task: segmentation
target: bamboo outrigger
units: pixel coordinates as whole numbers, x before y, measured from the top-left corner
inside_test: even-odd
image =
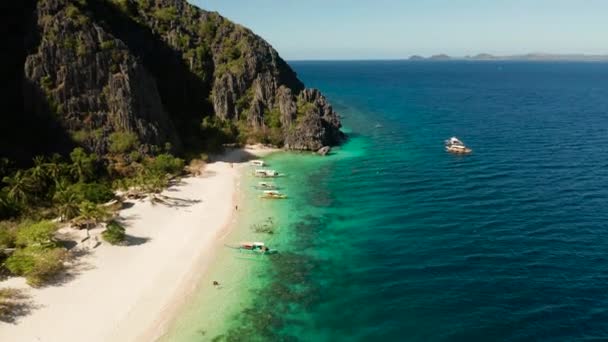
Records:
[[[261,198],[268,199],[286,199],[287,197],[287,195],[283,194],[276,190],[266,190],[261,197]]]
[[[241,253],[253,254],[258,255],[266,255],[275,254],[279,252],[275,249],[271,249],[266,246],[263,242],[242,242],[237,245],[225,245],[226,247],[238,250]]]

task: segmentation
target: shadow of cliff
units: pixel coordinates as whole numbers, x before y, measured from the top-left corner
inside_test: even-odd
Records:
[[[246,150],[242,148],[225,148],[223,153],[218,154],[209,156],[209,160],[211,163],[216,162],[239,163],[243,163],[248,162],[251,160],[260,159],[259,157]]]
[[[57,152],[64,153],[70,150],[73,144],[66,130],[61,126],[46,97],[40,88],[25,78],[24,69],[26,59],[29,54],[35,53],[40,43],[39,28],[37,24],[36,0],[25,0],[20,2],[4,1],[0,4],[0,21],[3,28],[0,32],[0,39],[3,43],[3,47],[0,51],[0,91],[2,95],[3,105],[0,128],[0,157],[6,157],[14,161],[19,165],[26,165],[31,163],[31,158],[36,155]]]
[[[169,45],[158,35],[153,32],[149,27],[136,21],[124,12],[105,0],[88,0],[85,5],[77,5],[110,34],[124,43],[132,54],[136,56],[142,63],[145,69],[155,78],[157,87],[164,107],[174,124],[186,148],[195,148],[200,146],[191,146],[203,143],[192,139],[200,135],[200,125],[204,115],[213,113],[212,107],[208,100],[211,90],[211,80],[204,81],[192,72],[182,57],[181,53]],[[209,75],[213,75],[213,67],[205,72]],[[211,67],[214,63],[208,63]]]

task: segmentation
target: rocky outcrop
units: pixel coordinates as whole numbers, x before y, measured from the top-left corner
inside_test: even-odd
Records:
[[[230,22],[216,13],[203,11],[181,0],[39,0],[31,16],[37,25],[31,35],[38,38],[25,58],[24,100],[32,113],[49,111],[71,135],[76,142],[100,153],[108,151],[111,134],[115,132],[133,132],[143,144],[162,145],[168,142],[176,149],[195,146],[206,137],[197,128],[205,117],[212,116],[241,128],[243,122],[253,137],[262,137],[266,134],[273,134],[277,143],[283,143],[287,148],[301,150],[316,150],[323,146],[338,144],[343,138],[338,117],[326,99],[318,90],[306,89],[295,73],[269,44],[246,28]]]
[[[159,145],[169,142],[180,147],[179,138],[171,120],[160,99],[154,78],[121,40],[117,39],[93,22],[75,6],[60,0],[38,1],[37,21],[42,33],[36,52],[26,57],[24,69],[26,79],[35,85],[29,92],[42,91],[54,114],[58,116],[66,129],[70,131],[77,142],[99,152],[107,151],[108,137],[112,132],[135,132],[142,141],[150,144]],[[26,98],[36,98],[31,94],[25,93]],[[39,103],[32,106],[43,108]]]
[[[337,114],[324,96],[316,89],[305,89],[298,95],[297,102],[298,111],[295,122],[290,125],[291,129],[286,132],[285,146],[290,149],[299,150],[310,150],[315,151],[327,145],[336,145],[340,143],[344,136],[336,127],[340,127],[340,122]]]

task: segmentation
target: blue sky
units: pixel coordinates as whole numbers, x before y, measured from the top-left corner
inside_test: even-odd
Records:
[[[249,28],[267,40],[287,59],[362,59],[403,58],[414,54],[427,55],[442,53],[459,56],[484,52],[503,55],[533,52],[566,53],[608,54],[608,0],[372,0],[188,0],[192,3],[204,9],[216,11],[228,18]]]

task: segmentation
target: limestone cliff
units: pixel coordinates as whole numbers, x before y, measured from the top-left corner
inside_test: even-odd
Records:
[[[231,22],[217,14],[201,10],[182,0],[39,0],[29,14],[31,22],[24,36],[28,46],[24,63],[23,95],[26,112],[38,117],[48,113],[69,133],[73,141],[101,153],[107,152],[112,132],[134,132],[144,145],[163,145],[168,142],[177,150],[200,147],[207,137],[200,125],[207,116],[220,125],[230,125],[242,139],[247,132],[247,138],[268,141],[294,149],[317,149],[322,146],[338,144],[343,138],[338,117],[323,95],[318,90],[306,89],[289,66],[268,43],[247,29]]]

